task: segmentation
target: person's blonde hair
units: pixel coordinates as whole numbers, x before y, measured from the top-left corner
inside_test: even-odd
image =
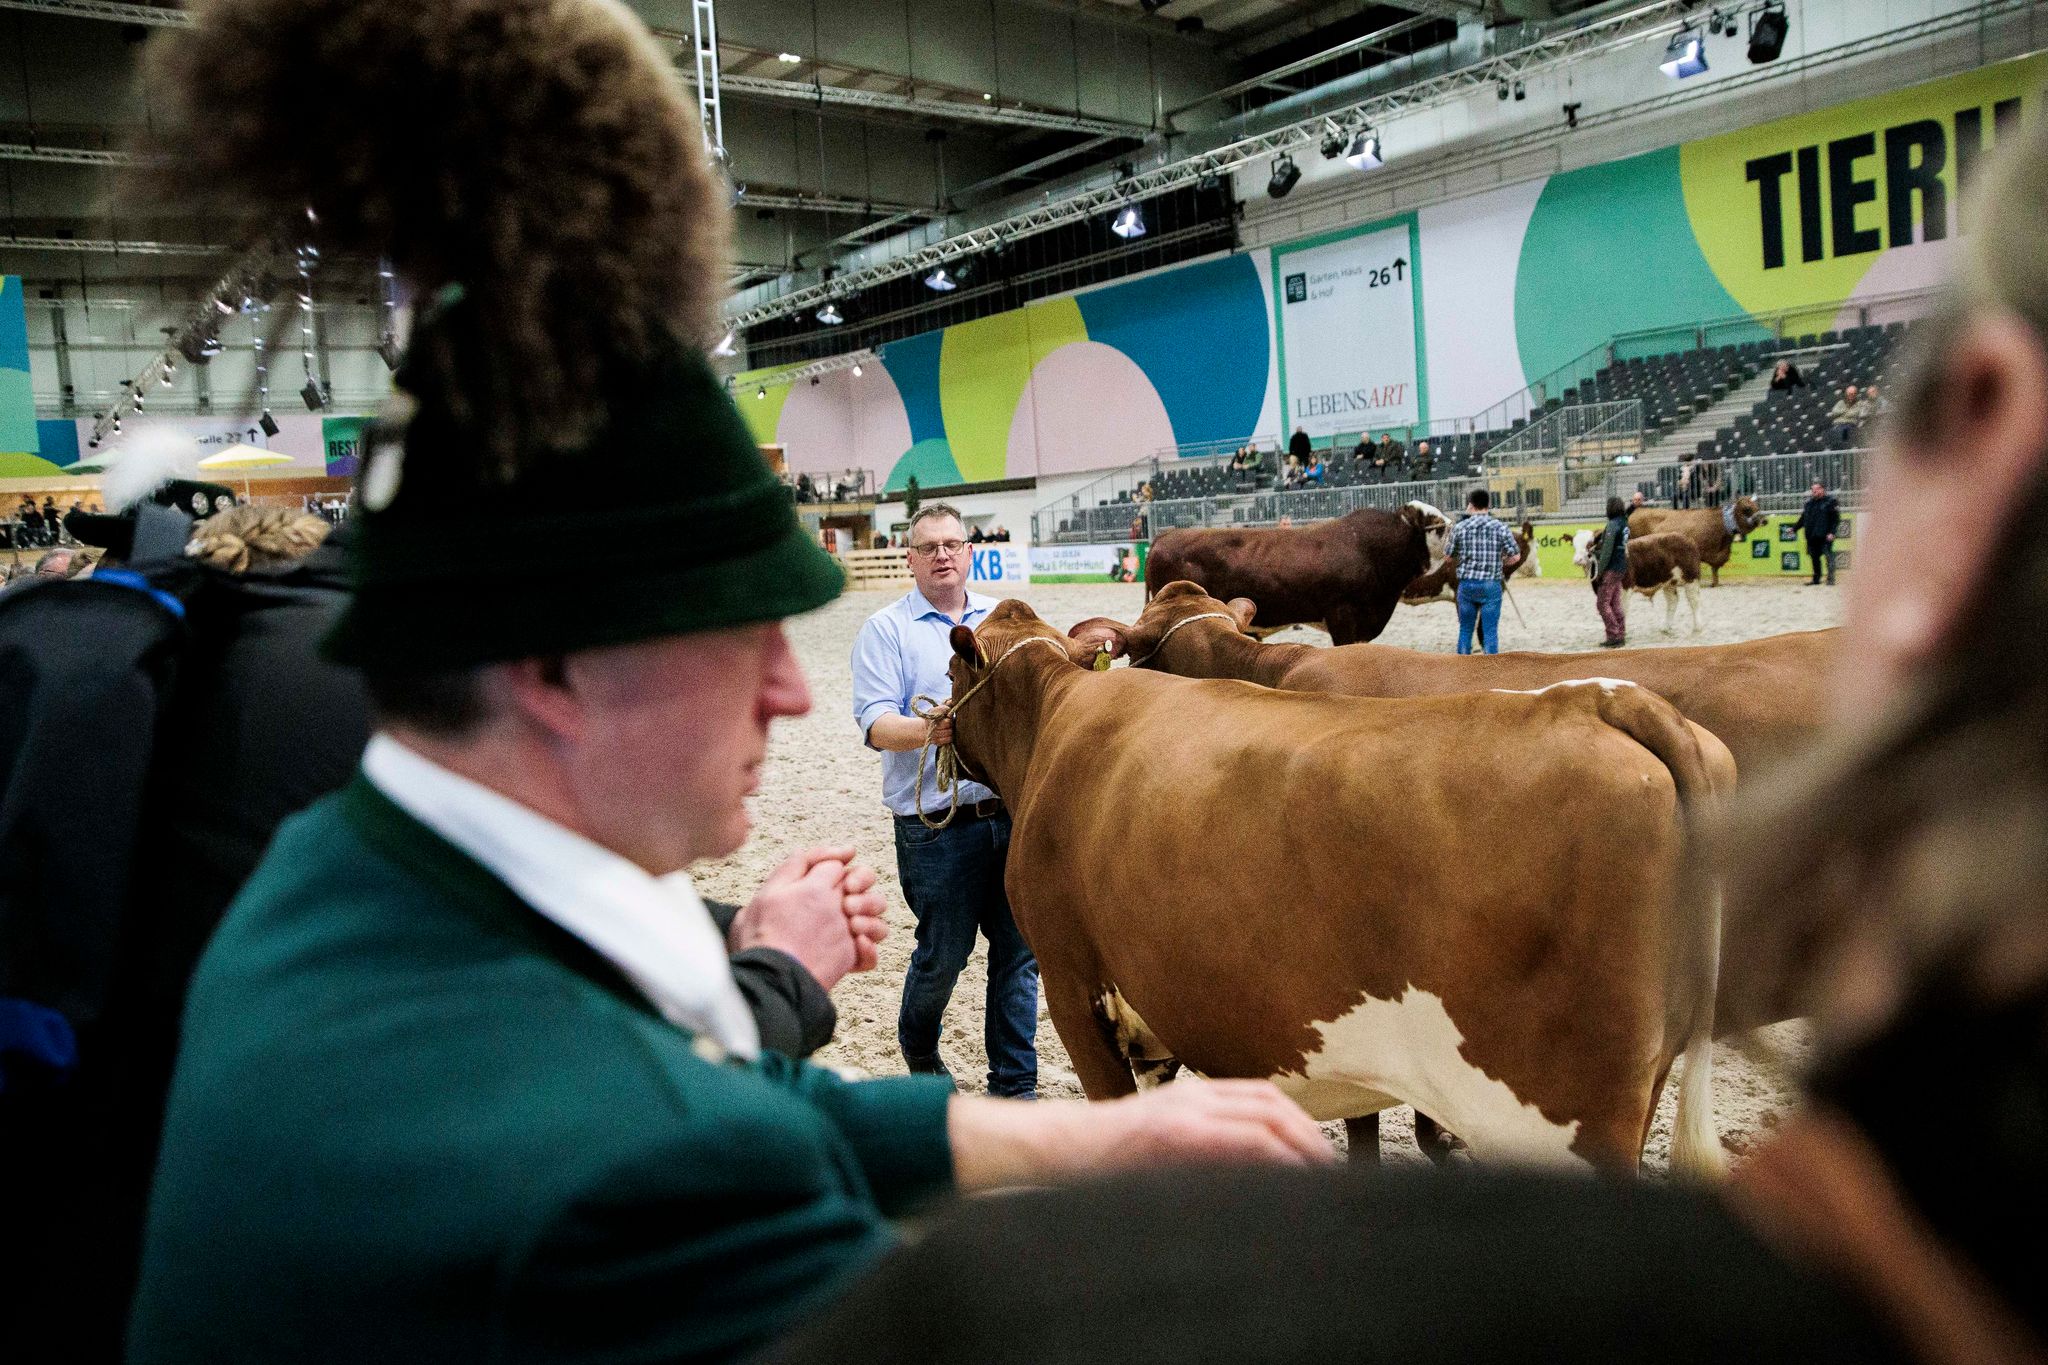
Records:
[[[2048,470],[2038,473],[2003,543],[1968,548],[1997,565],[1939,653],[1881,715],[1835,730],[1810,759],[1742,803],[1722,849],[1730,919],[1745,926],[1723,954],[1733,981],[1753,983],[1775,1013],[1820,1006],[1842,1044],[1884,1025],[1914,992],[1935,976],[1988,1007],[2048,983],[2048,916],[2039,887],[2048,856],[2048,644],[2037,627],[2048,615],[2048,548],[2039,531],[2048,513]],[[2048,193],[2048,120],[2030,120],[2008,137],[1974,189],[1954,279],[1937,309],[1916,327],[1891,385],[1897,394],[1885,459],[1931,459],[1945,361],[1970,320],[1991,311],[2019,318],[2048,349],[2048,225],[2035,208]]]
[[[185,548],[186,556],[226,572],[239,573],[289,566],[311,554],[324,541],[332,528],[324,519],[295,509],[237,505],[196,524]]]

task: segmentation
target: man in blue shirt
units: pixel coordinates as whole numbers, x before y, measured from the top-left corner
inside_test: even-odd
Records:
[[[951,695],[949,634],[955,625],[977,626],[997,601],[967,590],[970,562],[963,523],[954,507],[935,502],[920,509],[909,528],[909,561],[916,588],[869,618],[856,639],[852,655],[855,717],[867,744],[883,753],[884,800],[893,814],[899,877],[918,929],[899,1013],[899,1043],[910,1071],[948,1074],[937,1049],[944,1012],[979,931],[990,943],[985,1026],[989,1094],[1034,1097],[1037,1071],[1035,1040],[1039,993],[1037,963],[1014,923],[1003,883],[1011,820],[993,790],[962,778],[957,809],[944,829],[927,825],[945,819],[951,802],[938,788],[935,755],[919,783],[919,751],[927,741],[928,722],[913,713],[913,700],[921,696],[942,703]],[[950,720],[941,719],[929,738],[935,746],[951,740]]]
[[[1490,494],[1485,488],[1475,488],[1468,497],[1469,515],[1452,530],[1446,554],[1454,563],[1458,577],[1457,604],[1460,628],[1457,653],[1470,654],[1475,623],[1479,626],[1484,653],[1498,653],[1498,626],[1505,571],[1519,562],[1519,548],[1507,526],[1489,514]]]

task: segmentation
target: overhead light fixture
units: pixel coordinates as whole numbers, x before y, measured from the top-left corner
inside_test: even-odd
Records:
[[[309,411],[320,411],[325,405],[324,398],[316,381],[309,379],[299,394]]]
[[[236,306],[226,299],[218,296],[213,301],[216,309],[223,315],[233,315],[236,311]]]
[[[1505,81],[1500,81],[1496,83],[1496,94],[1498,100],[1504,102],[1508,100],[1510,96],[1510,89],[1509,84]]]
[[[989,92],[983,92],[982,96],[983,102],[989,102],[993,100],[993,95]]]
[[[1747,57],[1752,64],[1773,62],[1781,53],[1789,28],[1788,18],[1783,5],[1773,0],[1752,16]]]
[[[1269,197],[1277,200],[1283,198],[1291,191],[1301,178],[1301,172],[1290,155],[1283,153],[1272,162],[1268,186]]]
[[[851,370],[853,376],[857,378],[862,376],[863,372],[863,368],[861,364],[857,362],[852,365]]]
[[[1344,153],[1346,143],[1342,129],[1333,122],[1326,121],[1325,128],[1319,144],[1322,156],[1327,160],[1333,160]]]
[[[757,388],[756,396],[758,400],[766,400],[767,392],[764,384]]]
[[[1118,212],[1111,226],[1111,231],[1116,235],[1128,241],[1146,235],[1147,226],[1139,207],[1134,203],[1126,202]]]
[[[815,387],[819,385],[820,381],[820,377],[816,375],[812,375],[809,380],[810,386]]]
[[[802,59],[800,55],[792,52],[783,51],[778,54],[778,59],[785,64],[795,64],[801,62]]]
[[[1688,26],[1678,31],[1669,42],[1664,59],[1659,65],[1660,72],[1675,79],[1687,78],[1708,71],[1708,64],[1704,51],[1704,41],[1697,30]]]
[[[1354,169],[1367,170],[1379,168],[1383,163],[1382,150],[1379,135],[1370,129],[1361,129],[1354,136],[1346,153],[1346,160]]]
[[[174,382],[174,366],[167,362],[160,375],[160,382],[165,387],[171,387]]]
[[[835,302],[829,301],[815,313],[816,321],[822,324],[829,325],[839,325],[845,320]]]
[[[736,355],[736,332],[729,329],[713,349],[712,355],[719,357],[731,357]]]
[[[266,409],[261,413],[259,424],[266,437],[274,437],[279,434],[280,426],[270,412]]]
[[[957,288],[957,282],[948,272],[944,265],[940,265],[929,275],[924,278],[923,283],[930,289],[936,292],[950,292]]]
[[[1582,102],[1565,103],[1562,108],[1567,124],[1568,130],[1574,130],[1578,127],[1579,119],[1579,113],[1582,107]]]
[[[1513,82],[1512,92],[1514,100],[1521,101],[1526,98],[1526,91],[1524,82],[1518,79]]]
[[[395,338],[388,334],[381,338],[376,348],[377,353],[390,371],[394,372],[399,368],[403,358],[401,350]]]

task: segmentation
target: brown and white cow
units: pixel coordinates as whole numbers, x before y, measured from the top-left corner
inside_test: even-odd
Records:
[[[1300,644],[1262,643],[1249,635],[1258,609],[1250,600],[1220,601],[1185,581],[1164,587],[1131,625],[1099,617],[1074,625],[1072,635],[1148,668],[1194,678],[1229,678],[1290,690],[1388,698],[1443,695],[1492,688],[1532,689],[1595,674],[1632,681],[1660,695],[1727,744],[1746,780],[1800,750],[1819,733],[1826,707],[1825,680],[1833,665],[1839,632],[1833,628],[1719,645],[1566,653],[1523,652],[1462,656],[1365,643],[1333,648]]]
[[[1672,532],[1686,535],[1699,548],[1701,563],[1711,569],[1713,586],[1718,586],[1719,570],[1729,562],[1735,540],[1744,540],[1765,522],[1753,497],[1741,496],[1726,508],[1688,509],[1641,507],[1630,512],[1628,526],[1632,537]]]
[[[1449,525],[1440,511],[1416,500],[1395,512],[1366,508],[1309,527],[1258,529],[1178,529],[1165,532],[1151,543],[1146,569],[1147,596],[1170,581],[1193,580],[1221,597],[1247,596],[1259,601],[1269,626],[1320,622],[1338,644],[1374,639],[1386,626],[1406,586],[1443,556]]]
[[[1711,1037],[1719,931],[1716,898],[1676,894],[1683,823],[1734,778],[1726,749],[1644,688],[1596,678],[1530,691],[1391,701],[1289,692],[1135,669],[1091,670],[1099,646],[1063,637],[1016,600],[1003,602],[975,629],[952,632],[954,741],[964,770],[991,784],[1014,816],[1005,885],[1019,926],[1038,957],[1051,1016],[1091,1099],[1127,1094],[1137,1085],[1132,1063],[1177,1061],[1203,1076],[1271,1078],[1320,1119],[1354,1118],[1406,1101],[1461,1134],[1477,1157],[1564,1162],[1633,1172],[1669,1067],[1684,1053],[1675,1162],[1702,1171],[1719,1160],[1711,1113]],[[1470,873],[1477,859],[1512,858],[1515,887]],[[1556,818],[1531,822],[1536,792]]]
[[[1624,590],[1639,592],[1649,601],[1662,592],[1667,605],[1664,633],[1673,633],[1679,595],[1682,590],[1691,613],[1692,633],[1697,634],[1702,630],[1699,613],[1699,584],[1701,561],[1698,548],[1691,539],[1674,531],[1638,537],[1631,535],[1626,544],[1627,567],[1624,576]],[[1597,532],[1584,528],[1573,536],[1573,562],[1592,575],[1592,545]]]

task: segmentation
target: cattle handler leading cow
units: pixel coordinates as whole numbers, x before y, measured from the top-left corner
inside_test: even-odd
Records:
[[[914,699],[949,697],[950,631],[957,625],[976,626],[996,604],[994,599],[968,591],[969,551],[961,518],[951,506],[937,502],[920,508],[909,529],[912,591],[867,619],[852,651],[855,714],[866,743],[883,752],[883,796],[894,818],[897,864],[903,891],[916,922],[916,946],[906,975],[898,1022],[899,1045],[910,1071],[951,1076],[938,1052],[943,1015],[980,932],[990,944],[984,1025],[990,1095],[1033,1098],[1036,1092],[1035,1034],[1039,997],[1038,966],[1014,922],[1003,884],[1011,821],[992,789],[962,778],[956,804],[940,791],[936,763],[920,768],[919,752],[931,726],[913,712]],[[951,740],[951,721],[941,718],[932,736],[936,744]]]
[[[1505,572],[1520,562],[1519,548],[1509,528],[1489,513],[1490,495],[1485,488],[1474,488],[1468,496],[1469,515],[1452,530],[1446,554],[1457,570],[1458,654],[1471,654],[1475,622],[1478,627],[1484,653],[1498,654],[1498,627]]]

